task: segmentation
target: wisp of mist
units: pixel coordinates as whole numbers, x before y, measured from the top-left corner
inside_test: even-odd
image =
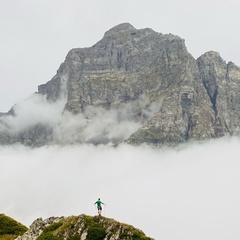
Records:
[[[142,230],[149,236],[159,239],[185,240],[190,239],[216,239],[220,240],[231,239],[239,239],[240,235],[239,223],[240,209],[239,203],[240,199],[239,187],[240,183],[239,140],[235,138],[220,139],[201,144],[190,145],[180,150],[163,150],[145,146],[136,147],[123,145],[116,148],[107,146],[75,145],[62,147],[58,146],[45,147],[34,149],[30,149],[19,145],[0,148],[0,167],[1,171],[0,180],[1,197],[0,202],[0,211],[12,217],[28,226],[37,218],[42,217],[79,215],[84,213],[88,215],[96,215],[97,213],[94,203],[99,197],[106,205],[103,211],[103,215],[133,225]]]
[[[36,125],[40,124],[52,130],[52,143],[56,143],[65,145],[83,142],[98,144],[101,143],[118,143],[129,138],[129,136],[140,128],[147,119],[151,118],[162,103],[162,99],[152,103],[147,96],[142,96],[132,104],[128,103],[120,107],[116,107],[110,110],[107,110],[99,106],[87,106],[83,113],[73,114],[64,110],[67,99],[63,98],[55,102],[49,102],[45,96],[38,94],[34,94],[25,100],[20,102],[13,107],[14,114],[8,114],[1,117],[0,122],[0,133],[14,139],[18,138],[19,134],[34,128]]]

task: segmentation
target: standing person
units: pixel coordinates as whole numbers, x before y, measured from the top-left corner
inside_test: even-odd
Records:
[[[102,208],[101,204],[106,205],[102,202],[101,201],[99,197],[98,200],[93,204],[97,204],[97,207],[99,216],[101,216]]]

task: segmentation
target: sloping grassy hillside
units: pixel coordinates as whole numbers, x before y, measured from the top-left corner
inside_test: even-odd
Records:
[[[11,240],[21,235],[28,230],[25,226],[13,219],[3,214],[0,214],[0,240]]]

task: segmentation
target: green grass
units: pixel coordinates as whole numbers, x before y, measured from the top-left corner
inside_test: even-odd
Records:
[[[11,240],[17,237],[22,235],[28,230],[25,226],[11,218],[3,214],[0,214],[0,240]]]

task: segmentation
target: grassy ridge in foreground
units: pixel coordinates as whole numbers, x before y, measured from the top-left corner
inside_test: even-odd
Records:
[[[111,239],[134,240],[152,240],[152,238],[147,237],[141,230],[137,229],[130,225],[118,222],[112,219],[102,217],[94,216],[96,217],[88,216],[83,214],[79,216],[73,216],[65,218],[51,224],[44,228],[37,240],[77,240],[81,239],[92,240],[107,240]]]
[[[22,235],[28,230],[25,226],[11,218],[3,214],[0,214],[0,240],[11,240],[17,237]]]

